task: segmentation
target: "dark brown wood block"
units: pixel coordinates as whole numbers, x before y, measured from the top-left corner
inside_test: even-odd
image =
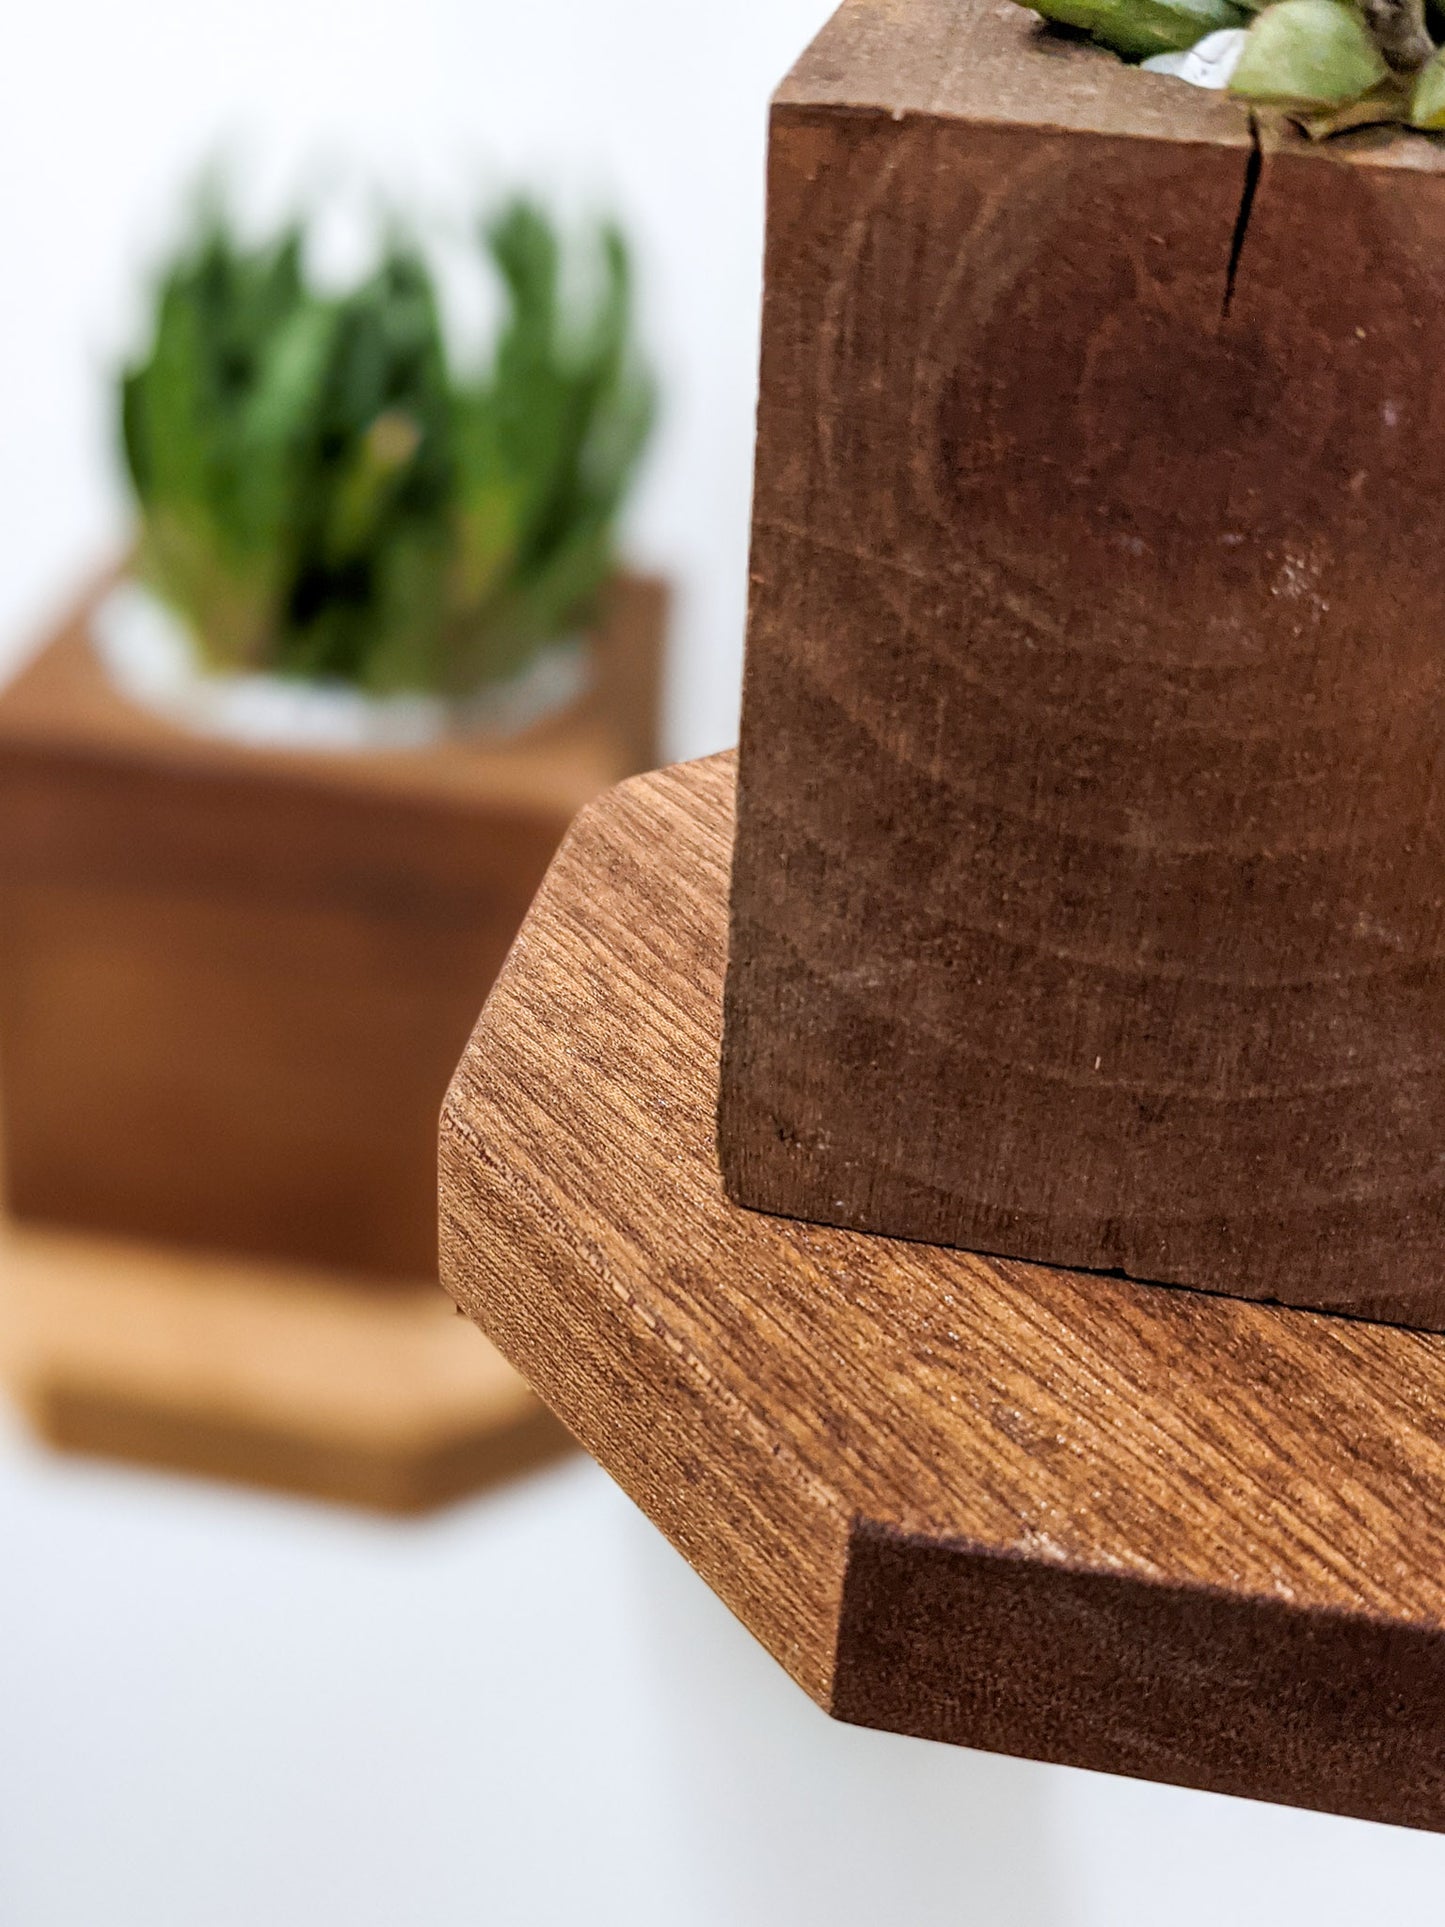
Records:
[[[1445,1826],[1445,1337],[886,1239],[742,1210],[723,1195],[713,1143],[733,790],[730,758],[631,782],[585,813],[560,854],[468,1046],[442,1114],[442,1260],[445,1286],[797,1681],[838,1717],[937,1739],[1421,1827]]]
[[[0,1045],[10,1206],[18,1217],[397,1275],[435,1276],[435,1118],[455,1059],[568,820],[597,791],[654,760],[664,601],[660,584],[635,579],[620,584],[601,637],[595,691],[571,711],[510,742],[401,753],[326,756],[265,752],[194,738],[127,704],[112,692],[86,641],[83,612],[0,697]]]
[[[730,1195],[767,1211],[1019,1256],[1445,1328],[1445,547],[1430,538],[1429,508],[1445,488],[1445,149],[1400,133],[1315,145],[1252,127],[1244,108],[1049,35],[1007,0],[850,0],[783,89],[775,107],[750,619],[720,1125]]]

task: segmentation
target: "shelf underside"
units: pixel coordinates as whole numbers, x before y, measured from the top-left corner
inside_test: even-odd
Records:
[[[1445,1828],[1445,1337],[893,1241],[742,1211],[723,1196],[713,1141],[734,765],[720,757],[628,783],[586,812],[562,851],[477,1029],[449,1096],[442,1131],[443,1276],[450,1292],[801,1685],[837,1717],[925,1737],[1422,1827]]]

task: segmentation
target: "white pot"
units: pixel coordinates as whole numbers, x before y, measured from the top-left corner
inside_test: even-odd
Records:
[[[1241,57],[1248,32],[1246,28],[1219,29],[1207,35],[1186,51],[1156,55],[1140,63],[1143,70],[1177,77],[1206,90],[1222,90],[1228,87]]]
[[[570,638],[545,648],[519,675],[459,701],[422,693],[374,695],[341,681],[307,681],[262,673],[210,673],[204,670],[184,624],[165,604],[135,580],[124,579],[102,597],[91,616],[92,645],[115,687],[125,697],[194,733],[258,747],[346,752],[421,748],[452,737],[511,737],[576,701],[591,683],[591,656],[583,639]]]

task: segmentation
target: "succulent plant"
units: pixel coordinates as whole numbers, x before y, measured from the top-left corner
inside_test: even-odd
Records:
[[[519,197],[480,224],[477,248],[500,282],[503,315],[485,368],[461,372],[446,348],[433,275],[414,236],[394,228],[370,274],[343,292],[321,291],[308,271],[302,224],[247,242],[213,198],[159,279],[149,345],[120,383],[122,442],[140,516],[136,572],[186,623],[206,668],[345,680],[377,692],[421,690],[463,695],[517,673],[542,646],[583,624],[614,566],[615,522],[652,424],[653,386],[634,341],[629,255],[620,231],[610,223],[569,241],[536,203]]]
[[[1445,131],[1445,57],[1430,33],[1423,0],[1279,0],[1260,8],[1256,0],[1019,0],[1051,22],[1085,32],[1098,43],[1158,71],[1183,74],[1203,85],[1226,86],[1241,98],[1290,113],[1312,134],[1329,134],[1364,124],[1398,122],[1426,131]]]

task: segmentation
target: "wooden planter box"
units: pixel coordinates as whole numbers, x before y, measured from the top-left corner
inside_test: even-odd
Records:
[[[742,1204],[859,1229],[1445,1329],[1445,550],[1432,528],[1445,477],[1445,148],[1399,132],[1316,145],[1254,124],[1240,103],[1133,70],[992,0],[849,0],[775,104],[752,580],[720,1120],[725,1181]]]
[[[435,1275],[435,1122],[449,1074],[569,818],[601,788],[653,762],[665,600],[660,584],[633,578],[618,584],[599,638],[596,688],[573,710],[505,745],[330,757],[259,751],[187,736],[117,697],[92,656],[82,610],[0,697],[0,1048],[9,1208],[16,1217],[397,1276]]]

